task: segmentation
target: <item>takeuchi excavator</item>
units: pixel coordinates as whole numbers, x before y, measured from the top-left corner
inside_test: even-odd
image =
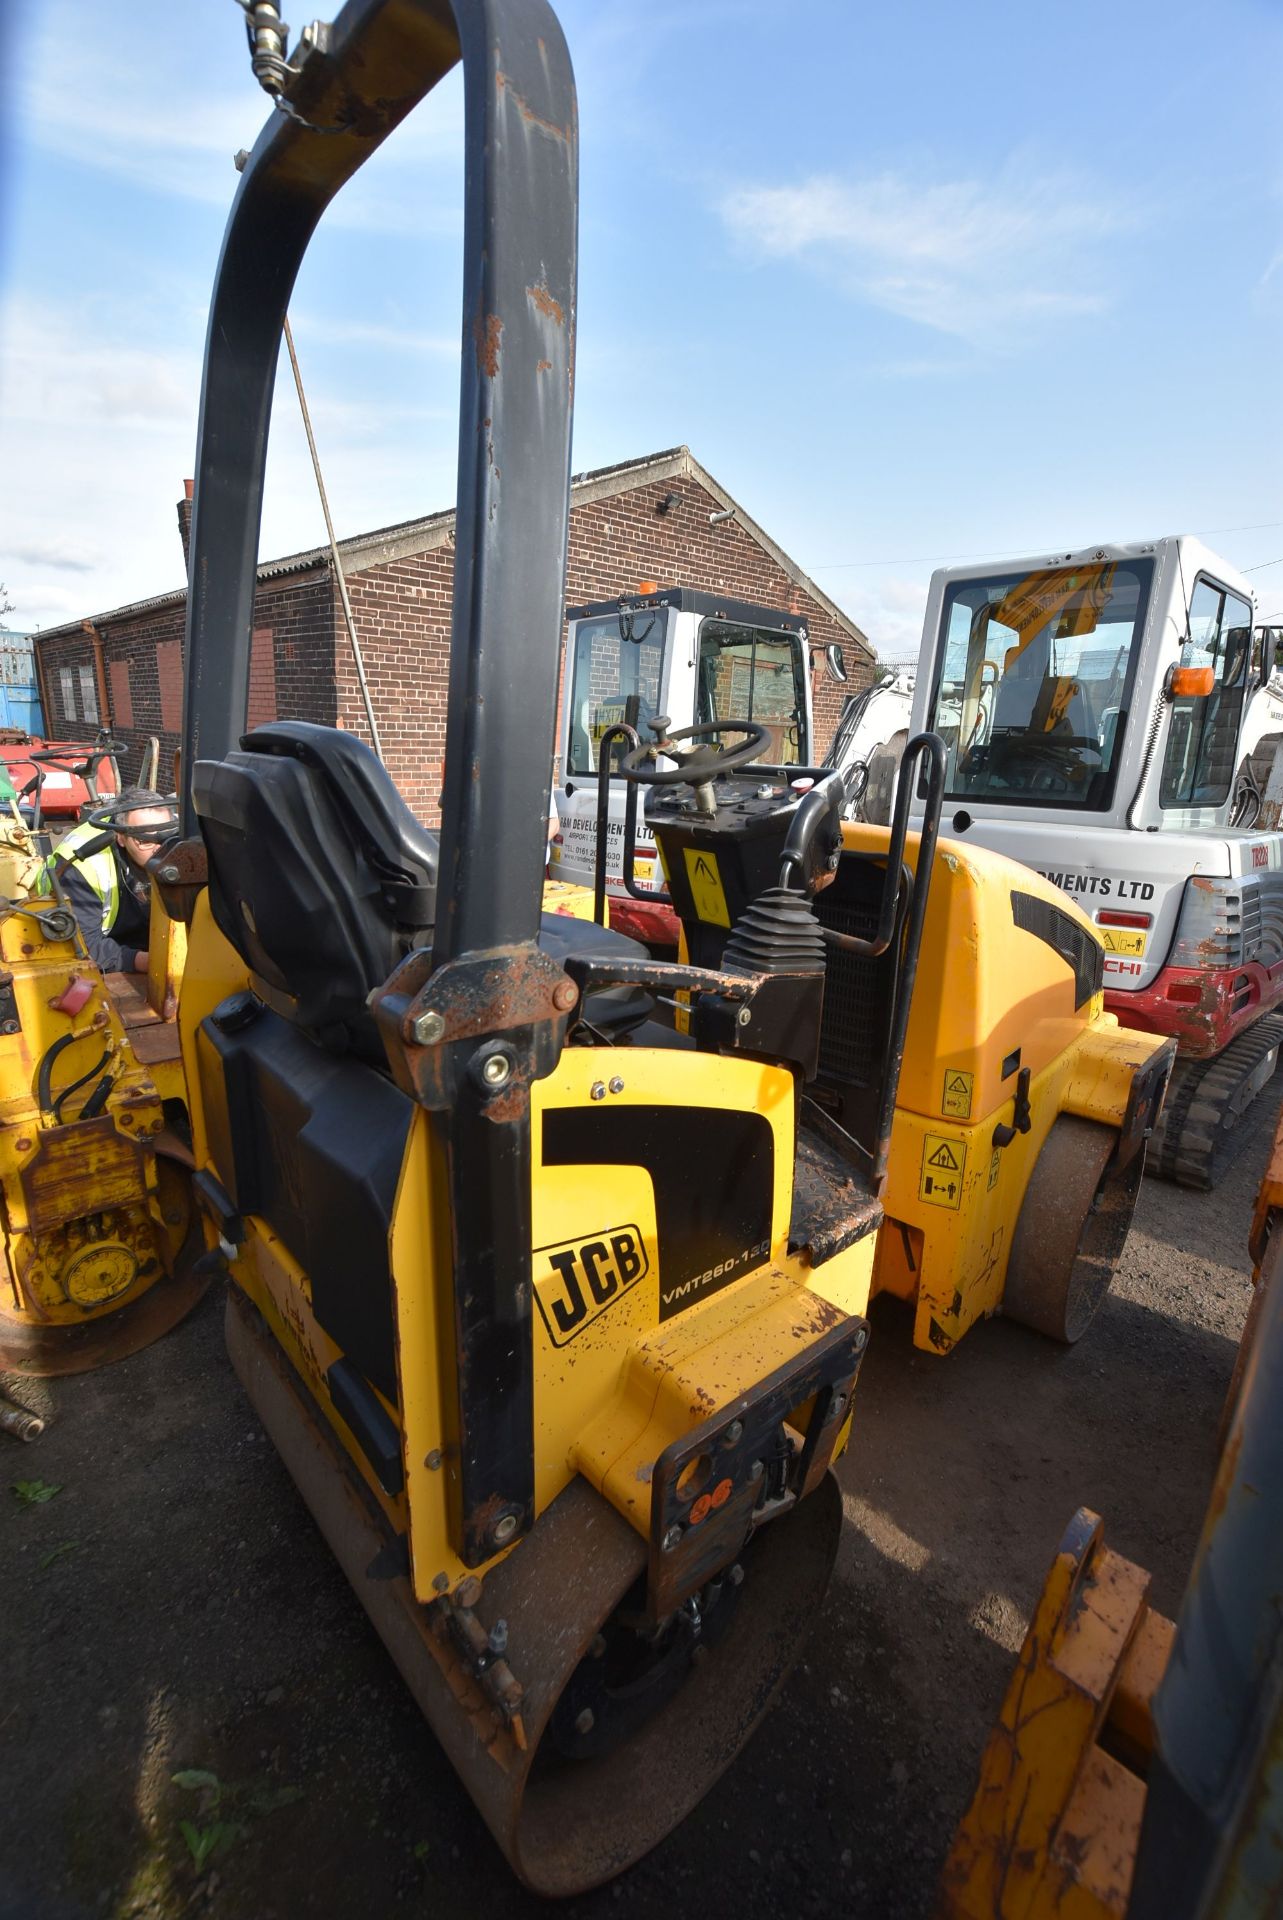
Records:
[[[917,675],[913,725],[937,730],[946,743],[945,822],[953,836],[1007,853],[1053,881],[1089,914],[1104,939],[1106,1004],[1126,1025],[1177,1038],[1178,1064],[1147,1168],[1190,1187],[1213,1186],[1241,1141],[1237,1123],[1277,1066],[1283,1031],[1283,677],[1278,670],[1279,630],[1260,626],[1249,581],[1195,538],[1183,536],[938,571],[932,577]]]

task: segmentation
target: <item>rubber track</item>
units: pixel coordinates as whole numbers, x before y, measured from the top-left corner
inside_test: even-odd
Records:
[[[1235,1092],[1272,1048],[1283,1043],[1283,1014],[1262,1016],[1219,1054],[1207,1060],[1179,1063],[1160,1121],[1150,1145],[1146,1170],[1186,1187],[1207,1190],[1216,1185],[1232,1155],[1235,1124],[1228,1121],[1228,1108]]]

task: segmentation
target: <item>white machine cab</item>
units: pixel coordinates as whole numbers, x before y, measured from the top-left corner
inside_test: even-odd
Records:
[[[717,720],[760,723],[772,736],[768,765],[784,768],[809,765],[813,734],[808,628],[805,618],[680,586],[568,609],[559,775],[554,788],[559,827],[550,851],[553,878],[593,886],[597,831],[599,744],[611,725],[626,724],[648,742],[656,715],[667,716],[671,731]],[[642,817],[638,817],[632,877],[643,898],[628,895],[623,880],[625,782],[612,776],[608,821],[607,881],[613,926],[650,944],[675,944],[678,928],[669,906],[643,896],[664,892],[654,844]]]
[[[1176,1035],[1185,1061],[1220,1059],[1220,1092],[1208,1082],[1200,1098],[1232,1118],[1274,1070],[1283,1023],[1274,1011],[1283,995],[1283,701],[1278,629],[1258,626],[1255,598],[1247,579],[1192,536],[937,571],[932,577],[917,676],[912,729],[935,729],[947,743],[944,830],[1012,856],[1054,881],[1094,919],[1103,938],[1107,1004],[1127,1025]],[[1171,1117],[1197,1083],[1178,1072],[1167,1107]]]

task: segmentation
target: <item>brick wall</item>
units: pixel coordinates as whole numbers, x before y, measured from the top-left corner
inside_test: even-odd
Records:
[[[821,662],[812,678],[817,760],[829,745],[846,694],[867,683],[872,673],[867,657],[820,604],[803,591],[736,521],[709,526],[708,516],[722,504],[695,480],[647,485],[571,510],[566,603],[574,605],[634,592],[642,579],[718,592],[807,618],[811,644]],[[348,585],[376,715],[389,768],[409,806],[430,825],[438,821],[445,734],[453,548],[449,545],[350,575]],[[357,681],[342,617],[336,618],[338,723],[367,738]],[[849,676],[846,687],[832,683],[822,665],[822,651],[832,641],[842,646]],[[671,492],[680,498],[661,516],[656,507]]]
[[[817,760],[831,739],[845,695],[870,679],[870,662],[837,624],[735,520],[708,525],[722,503],[694,479],[662,480],[572,508],[566,601],[571,605],[633,593],[642,580],[701,589],[806,617],[817,660],[831,641],[843,647],[850,678],[845,688],[832,683],[821,665],[812,678]],[[438,822],[444,751],[453,559],[452,536],[435,549],[351,573],[348,584],[379,729],[390,770],[408,805],[429,825]],[[328,563],[308,573],[262,583],[256,595],[250,681],[250,725],[279,716],[339,725],[368,738],[348,636]],[[161,736],[161,781],[169,780],[180,727],[183,606],[178,603],[101,626],[114,731],[129,744],[123,767],[126,780],[135,778],[150,734]],[[41,655],[55,707],[61,698],[59,668],[93,662],[89,636],[78,632],[41,638]],[[85,735],[84,714],[55,712],[49,723],[53,734]],[[667,494],[679,496],[664,514],[656,511]]]
[[[258,725],[281,714],[334,724],[332,589],[327,568],[309,574],[261,584],[256,596],[251,661],[249,726]],[[169,784],[181,732],[184,604],[179,601],[121,621],[100,623],[107,677],[111,730],[127,744],[121,759],[125,782],[137,780],[153,734],[161,740],[160,782]],[[94,661],[90,636],[80,633],[40,637],[41,655],[53,711],[46,719],[52,737],[86,739],[96,731],[96,722],[87,719],[79,693],[78,670]],[[70,667],[76,689],[70,711],[64,701],[61,671]]]
[[[736,520],[709,526],[708,516],[722,505],[695,479],[662,481],[576,508],[571,517],[567,601],[571,606],[634,591],[642,580],[715,592],[807,618],[811,645],[821,663],[812,677],[816,759],[821,758],[831,740],[846,696],[871,680],[871,662],[834,619],[793,581]],[[823,649],[833,641],[842,647],[849,677],[844,687],[830,680],[822,665]],[[675,493],[680,497],[662,516],[656,511],[664,496]]]

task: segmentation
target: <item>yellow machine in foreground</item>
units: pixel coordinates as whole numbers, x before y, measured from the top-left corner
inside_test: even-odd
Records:
[[[914,1303],[914,1342],[926,1352],[947,1353],[976,1320],[999,1311],[1061,1342],[1081,1338],[1107,1291],[1132,1218],[1148,1138],[1162,1102],[1175,1051],[1173,1042],[1121,1028],[1103,1008],[1101,939],[1089,919],[1043,878],[999,855],[946,840],[929,860],[929,895],[918,885],[921,841],[903,829],[910,780],[900,781],[893,829],[845,823],[814,865],[811,889],[823,939],[824,998],[816,1070],[804,1088],[801,1117],[812,1163],[826,1152],[873,1179],[884,1210],[871,1287]],[[692,823],[687,802],[664,800],[676,784],[654,771],[662,741],[643,745],[634,733],[623,775],[659,787],[646,811],[682,928],[682,953],[705,966],[720,966],[732,928],[749,911],[762,881],[762,840],[742,848],[708,819]],[[838,782],[829,774],[810,790],[811,821],[835,814]],[[904,869],[904,885],[889,915],[884,909],[887,862]],[[665,848],[678,821],[683,837],[675,859]]]
[[[81,1371],[135,1351],[169,1329],[195,1304],[207,1280],[190,1269],[192,1211],[188,1187],[190,1156],[181,1134],[182,1079],[176,1032],[130,980],[108,981],[86,960],[71,910],[48,886],[43,863],[26,829],[9,815],[0,819],[0,1217],[3,1221],[5,1272],[0,1282],[0,1368],[39,1376]],[[163,984],[165,958],[182,945],[182,928],[157,939]]]
[[[1045,880],[1001,856],[945,840],[936,855],[892,1125],[874,1286],[915,1302],[914,1344],[930,1352],[946,1353],[976,1320],[997,1310],[1061,1342],[1079,1339],[1106,1294],[1132,1217],[1148,1136],[1163,1098],[1174,1052],[1171,1043],[1123,1028],[1103,1010],[1101,941],[1091,923]],[[859,1089],[850,1050],[843,1014],[865,994],[894,991],[894,949],[879,963],[830,945],[826,955],[826,1004],[814,1101],[839,1122],[859,1121]],[[817,896],[816,912],[825,930],[853,933],[867,926],[860,877],[869,853],[886,846],[886,830],[847,823],[833,885]],[[916,876],[919,840],[911,834],[905,845],[905,864]]]
[[[768,730],[719,722],[662,769],[652,747],[629,772],[662,787],[651,820],[689,940],[707,920],[721,929],[717,955],[669,966],[612,930],[540,908],[567,536],[575,296],[576,106],[567,52],[546,0],[354,0],[292,66],[271,6],[255,5],[255,57],[290,107],[264,130],[240,178],[210,307],[192,533],[180,834],[152,863],[168,911],[189,929],[178,1019],[206,1244],[229,1272],[228,1346],[238,1376],[337,1557],[508,1860],[538,1892],[570,1894],[614,1875],[669,1832],[733,1759],[795,1660],[836,1558],[842,1507],[830,1466],[848,1443],[884,1212],[881,1198],[925,924],[939,811],[939,741],[911,742],[906,767],[928,762],[933,798],[916,877],[906,867],[907,785],[889,838],[842,846],[840,784],[803,797],[761,759]],[[439,836],[416,822],[372,753],[347,731],[284,719],[244,735],[260,503],[277,351],[289,289],[320,213],[364,158],[461,58],[467,118],[463,362],[445,786]],[[1134,1074],[1125,1099],[1109,1047],[1078,1054],[1089,1088],[1045,1077],[1087,1016],[1094,951],[1071,916],[1024,918],[1016,894],[946,860],[937,940],[965,939],[975,887],[1015,925],[1009,950],[1037,986],[1037,1024],[1000,1027],[1012,1061],[992,1071],[989,999],[972,1024],[941,1026],[940,1075],[973,1076],[970,1109],[923,1064],[924,1129],[971,1164],[926,1160],[927,1208],[939,1175],[993,1239],[1015,1190],[976,1166],[979,1136],[1043,1139],[1022,1099],[1114,1120],[1110,1156],[1139,1145],[1160,1077]],[[928,991],[950,991],[952,961],[939,954]],[[940,1300],[941,1325],[957,1336],[967,1316]]]
[[[1252,1221],[1255,1295],[1222,1456],[1191,1578],[1175,1625],[1148,1605],[1149,1574],[1105,1545],[1101,1520],[1084,1508],[1075,1515],[1055,1557],[942,1877],[936,1920],[1269,1920],[1283,1898],[1283,1486],[1283,1121]]]

